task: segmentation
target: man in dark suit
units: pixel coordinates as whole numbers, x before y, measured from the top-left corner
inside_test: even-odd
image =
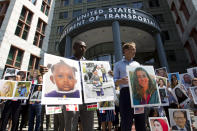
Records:
[[[173,112],[173,117],[176,124],[177,125],[172,126],[172,130],[187,131],[191,131],[190,125],[188,120],[187,119],[186,111],[181,110],[177,110]]]

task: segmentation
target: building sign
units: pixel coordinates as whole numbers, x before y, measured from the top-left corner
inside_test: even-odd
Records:
[[[158,24],[152,16],[147,13],[143,12],[143,11],[130,8],[119,8],[113,7],[115,8],[110,8],[96,9],[92,11],[87,12],[81,15],[74,19],[65,27],[60,39],[60,41],[68,34],[76,29],[85,25],[92,24],[90,23],[104,22],[117,20],[119,21],[123,21],[128,23],[137,22],[148,25],[159,30],[160,30]]]

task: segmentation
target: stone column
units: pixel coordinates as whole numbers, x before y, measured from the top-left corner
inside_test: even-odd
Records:
[[[118,21],[114,21],[112,24],[113,39],[114,43],[114,49],[115,53],[114,51],[115,59],[116,62],[122,59],[122,48],[120,36],[120,29],[119,22]]]

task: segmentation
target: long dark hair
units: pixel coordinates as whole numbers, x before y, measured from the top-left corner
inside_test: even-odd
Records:
[[[145,72],[149,80],[148,90],[146,92],[147,94],[151,94],[151,95],[155,92],[156,88],[156,81],[150,77],[150,76],[144,68],[140,67],[139,67],[135,69],[133,76],[131,79],[132,86],[134,97],[134,98],[138,99],[141,99],[143,96],[144,95],[142,89],[143,91],[143,87],[139,85],[137,74],[137,71],[141,71]]]

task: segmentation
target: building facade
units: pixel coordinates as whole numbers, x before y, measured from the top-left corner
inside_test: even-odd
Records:
[[[179,71],[180,72],[185,72],[185,70],[189,65],[185,52],[173,20],[171,12],[168,5],[167,1],[159,0],[56,0],[54,15],[49,42],[48,49],[49,53],[57,55],[61,55],[57,49],[60,38],[61,35],[65,26],[76,17],[86,12],[97,9],[101,8],[114,7],[129,7],[142,10],[153,15],[160,25],[163,44],[169,66],[171,72]],[[88,46],[86,55],[87,59],[94,60],[109,60],[113,65],[115,61],[114,52],[113,39],[108,39],[112,37],[112,29],[109,27],[105,27],[89,31],[88,33],[76,36],[72,41],[79,40],[84,40]],[[146,42],[146,37],[149,35],[144,35],[144,32],[135,28],[129,29],[129,32],[127,27],[122,27],[120,30],[121,34],[121,38],[122,42],[127,41],[132,41],[136,42],[137,46],[137,51],[136,58],[140,63],[145,64],[150,64],[157,68],[161,67],[158,57],[157,52],[154,41],[150,40]],[[153,43],[154,47],[149,50],[149,44]]]
[[[175,21],[177,30],[178,30],[178,33],[181,39],[181,43],[182,43],[187,55],[187,57],[191,66],[196,66],[197,64],[197,18],[197,1],[195,0],[178,0],[180,1],[174,0],[168,0],[168,3],[172,13],[174,21]]]
[[[1,0],[0,3],[0,77],[8,66],[9,67],[15,68],[23,70],[28,70],[38,68],[39,64],[43,64],[43,54],[47,51],[49,38],[55,3],[55,0]]]

